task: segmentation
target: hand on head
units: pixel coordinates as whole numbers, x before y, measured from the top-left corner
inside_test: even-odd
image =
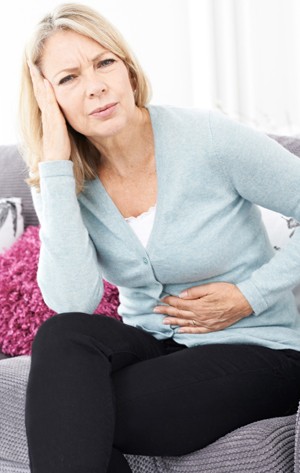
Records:
[[[30,72],[35,96],[42,115],[43,139],[43,161],[68,160],[70,159],[71,147],[65,119],[57,102],[52,86],[49,81],[42,76],[38,68],[33,64],[28,61],[28,65]]]

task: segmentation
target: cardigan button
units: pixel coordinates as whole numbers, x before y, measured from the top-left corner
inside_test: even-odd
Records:
[[[143,260],[144,264],[148,264],[148,259],[147,258],[143,258]]]

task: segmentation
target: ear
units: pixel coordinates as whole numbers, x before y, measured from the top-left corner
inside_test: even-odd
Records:
[[[130,79],[131,84],[134,91],[136,90],[137,86],[137,81],[136,77],[131,74]]]
[[[133,92],[135,93],[137,86],[137,80],[135,72],[128,67],[128,70],[129,78],[132,88]]]
[[[135,77],[133,78],[132,78],[130,82],[131,82],[135,104],[137,105],[137,81]]]

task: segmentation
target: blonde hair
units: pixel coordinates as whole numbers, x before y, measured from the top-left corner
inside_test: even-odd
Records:
[[[68,30],[76,32],[94,40],[119,57],[125,64],[135,89],[134,94],[136,107],[144,107],[150,99],[151,92],[149,83],[140,65],[118,30],[101,15],[91,8],[80,4],[69,3],[58,6],[41,20],[26,47],[24,52],[21,76],[20,108],[20,125],[22,141],[21,146],[21,152],[30,170],[30,176],[27,183],[38,188],[40,182],[38,165],[42,157],[42,142],[43,138],[42,129],[41,113],[34,95],[33,87],[27,61],[39,66],[41,62],[45,43],[48,38],[59,30]],[[97,167],[99,163],[99,152],[90,141],[67,124],[71,147],[71,159],[74,164],[74,171],[77,192],[82,191],[85,180],[94,179],[97,175]]]

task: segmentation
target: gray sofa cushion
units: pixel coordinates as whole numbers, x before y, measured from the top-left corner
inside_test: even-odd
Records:
[[[227,435],[200,451],[180,457],[158,457],[126,456],[132,468],[135,473],[197,473],[202,472],[209,473],[240,473],[244,472],[263,473],[294,472],[294,462],[293,458],[295,434],[295,415],[283,418],[275,418],[257,422],[241,428]]]
[[[34,210],[29,187],[25,182],[28,173],[24,162],[20,155],[16,146],[0,146],[0,198],[5,197],[22,197],[24,221],[25,228],[30,225],[38,225],[38,220]]]
[[[296,419],[296,423],[295,442],[295,473],[300,473],[300,404],[299,406]]]
[[[284,147],[294,154],[300,157],[300,136],[283,136],[270,134],[269,136],[279,143]]]

